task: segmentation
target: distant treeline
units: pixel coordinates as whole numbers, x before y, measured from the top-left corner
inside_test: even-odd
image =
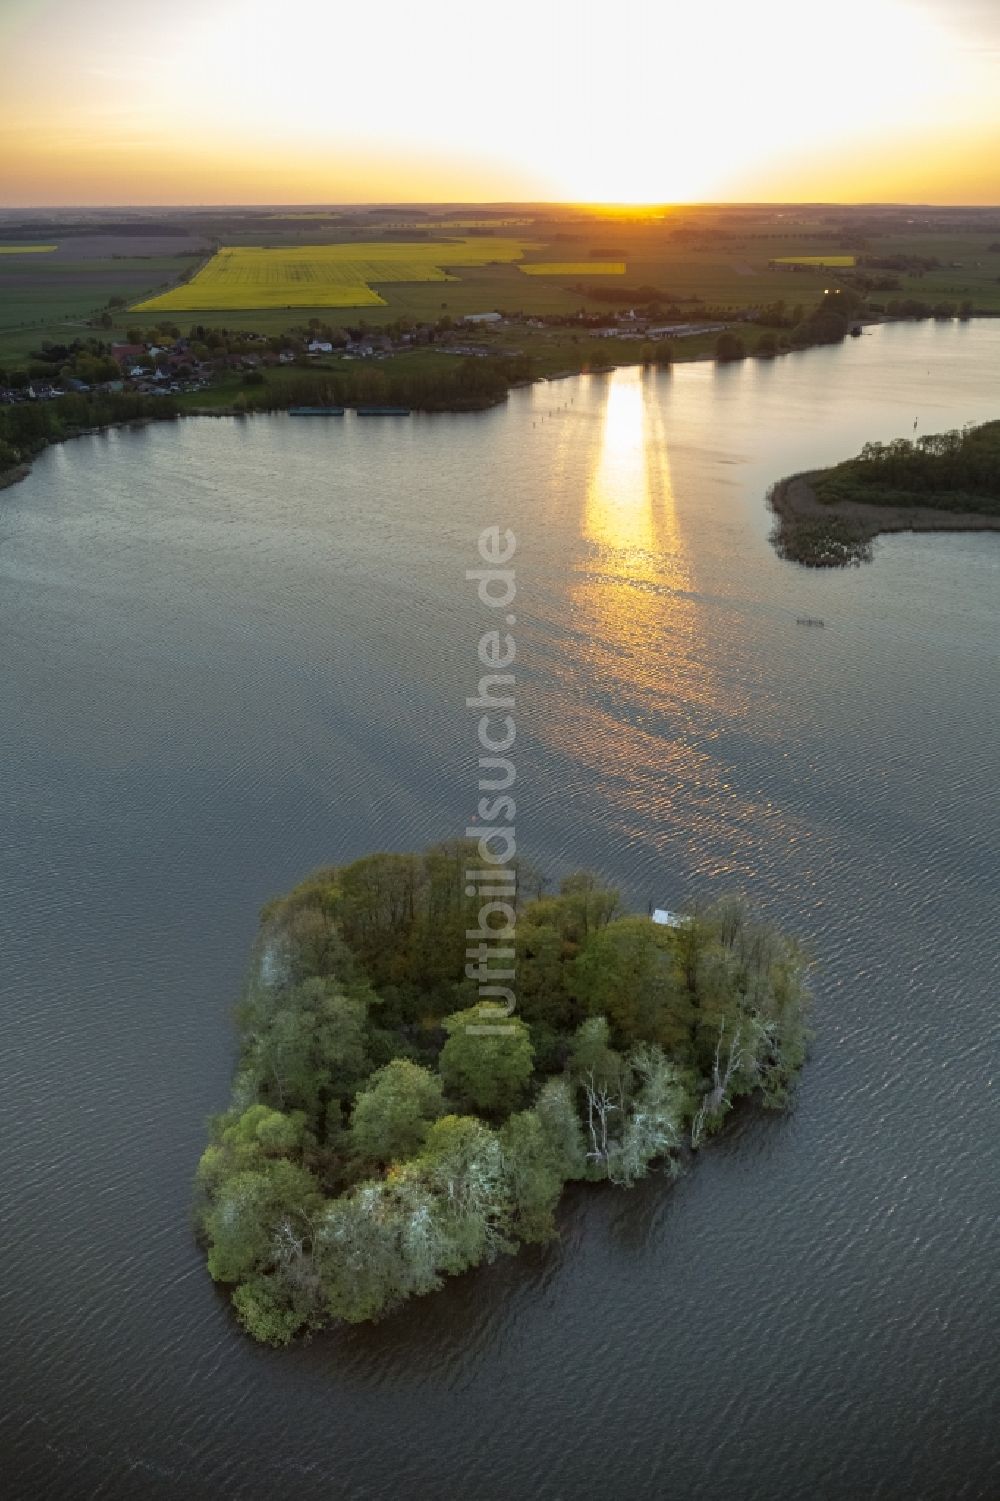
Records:
[[[279,410],[291,405],[399,405],[427,411],[478,409],[503,401],[511,385],[532,379],[532,361],[523,355],[503,358],[481,357],[456,358],[453,367],[442,370],[391,371],[366,365],[351,371],[316,371],[296,380],[293,387],[280,389],[250,383],[234,402],[236,410],[257,411]]]

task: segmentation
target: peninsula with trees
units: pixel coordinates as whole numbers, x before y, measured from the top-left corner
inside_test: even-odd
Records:
[[[694,909],[675,927],[623,912],[617,893],[587,873],[570,876],[554,895],[522,865],[512,946],[518,1007],[498,1025],[489,1025],[467,962],[468,933],[477,928],[479,900],[465,884],[475,845],[457,840],[417,854],[379,854],[319,872],[265,908],[238,1017],[240,1050],[229,1109],[213,1120],[197,1174],[195,1216],[212,1278],[229,1289],[239,1322],[255,1339],[276,1345],[331,1323],[369,1321],[520,1244],[546,1242],[556,1235],[556,1207],[566,1182],[591,1179],[628,1187],[658,1164],[671,1175],[745,1097],[771,1108],[784,1108],[807,1050],[807,957],[796,942],[754,918],[739,898]]]
[[[771,538],[780,556],[810,566],[841,566],[871,560],[873,539],[880,533],[908,531],[1000,530],[1000,420],[912,440],[898,439],[888,444],[867,443],[858,456],[827,469],[790,476],[774,486],[768,498],[777,519]]]

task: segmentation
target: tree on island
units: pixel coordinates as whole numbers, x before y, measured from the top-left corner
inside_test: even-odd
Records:
[[[432,1123],[445,1113],[442,1080],[427,1069],[405,1058],[396,1058],[375,1073],[356,1098],[351,1118],[350,1133],[352,1147],[360,1159],[373,1165],[386,1164],[416,1155],[423,1146]]]
[[[451,1095],[475,1110],[493,1114],[521,1098],[532,1075],[533,1051],[529,1029],[520,1018],[506,1015],[502,1008],[484,1008],[472,1008],[447,1017],[442,1022],[449,1037],[440,1054],[441,1079]]]

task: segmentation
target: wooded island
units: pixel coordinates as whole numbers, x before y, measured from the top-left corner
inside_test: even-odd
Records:
[[[466,952],[480,906],[466,882],[476,847],[458,840],[415,855],[377,854],[343,867],[322,870],[264,910],[247,988],[237,1012],[242,1046],[229,1109],[214,1120],[197,1176],[196,1218],[214,1280],[229,1285],[240,1322],[254,1338],[277,1345],[334,1320],[367,1321],[522,1242],[544,1242],[555,1235],[555,1209],[565,1182],[587,1178],[630,1186],[658,1160],[675,1173],[680,1151],[700,1145],[743,1095],[783,1107],[806,1052],[806,958],[797,943],[754,919],[736,898],[693,911],[675,928],[622,912],[617,893],[587,873],[571,876],[553,896],[522,866],[515,932],[511,933],[518,1007],[499,1027],[488,1026]]]

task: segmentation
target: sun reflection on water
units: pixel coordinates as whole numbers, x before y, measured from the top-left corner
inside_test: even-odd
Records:
[[[722,621],[700,595],[685,531],[697,522],[697,508],[679,505],[671,469],[662,377],[633,370],[620,372],[607,384],[598,436],[577,458],[586,467],[580,528],[583,546],[570,594],[572,650],[553,669],[565,690],[551,725],[583,771],[599,775],[624,833],[647,846],[680,837],[697,846],[699,828],[728,826],[731,852],[722,857],[717,837],[705,857],[704,873],[747,876],[751,825],[769,811],[735,797],[729,783],[729,769],[717,749],[748,712],[746,687],[720,670]]]
[[[676,631],[688,637],[694,625],[694,611],[689,595],[691,580],[679,525],[667,444],[655,380],[634,372],[616,379],[608,389],[598,452],[587,485],[581,534],[591,546],[585,581],[576,592],[580,605],[598,621],[607,643],[635,655],[639,666],[644,649],[654,650]]]
[[[646,405],[642,385],[637,381],[616,381],[609,388],[605,409],[599,458],[588,484],[584,535],[596,543],[620,550],[650,550],[654,545],[649,464],[646,436]]]

